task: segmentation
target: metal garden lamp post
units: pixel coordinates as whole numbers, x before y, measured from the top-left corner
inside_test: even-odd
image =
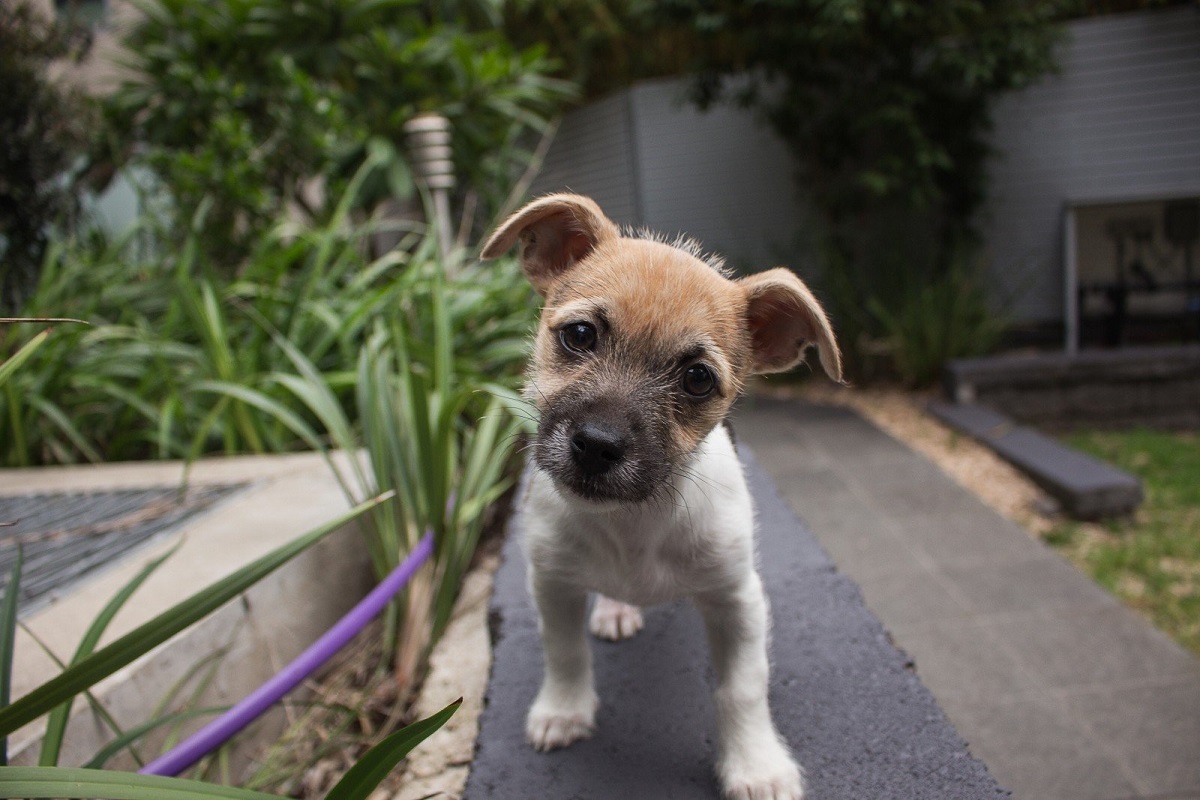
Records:
[[[440,252],[443,264],[448,268],[451,262],[449,258],[452,244],[449,193],[456,183],[450,143],[450,121],[443,116],[433,113],[420,115],[406,122],[403,129],[407,138],[416,177],[429,189],[433,203],[433,223],[437,232]]]

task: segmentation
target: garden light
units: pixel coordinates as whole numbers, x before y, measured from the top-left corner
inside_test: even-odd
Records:
[[[414,171],[419,181],[423,182],[432,195],[434,224],[437,231],[440,252],[444,266],[450,265],[451,234],[449,192],[456,184],[450,141],[450,121],[438,114],[422,114],[408,121],[403,127],[408,140]]]

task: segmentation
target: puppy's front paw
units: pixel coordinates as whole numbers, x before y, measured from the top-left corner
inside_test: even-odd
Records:
[[[544,752],[569,745],[579,740],[589,738],[594,730],[595,711],[599,702],[593,695],[578,703],[563,704],[544,702],[541,698],[531,707],[527,717],[526,728],[527,738],[537,751]]]
[[[802,800],[804,793],[801,770],[782,746],[777,745],[772,748],[765,748],[749,757],[727,757],[720,766],[720,777],[723,794],[729,800]]]
[[[597,638],[614,641],[630,638],[640,631],[644,623],[642,614],[639,608],[600,595],[596,599],[590,618],[589,625],[590,630]]]

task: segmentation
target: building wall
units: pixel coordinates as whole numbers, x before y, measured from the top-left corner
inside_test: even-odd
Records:
[[[986,254],[1002,295],[1015,302],[1013,311],[1020,319],[1061,320],[1064,306],[1063,217],[1067,204],[1091,205],[1200,195],[1200,8],[1185,7],[1087,19],[1070,24],[1060,54],[1060,73],[1005,99],[997,106],[993,141],[999,153],[992,163],[990,200],[984,222]],[[1080,252],[1093,252],[1092,261],[1111,262],[1114,257],[1109,241],[1081,243]],[[1098,265],[1089,262],[1080,271],[1094,271]]]
[[[564,118],[546,157],[542,168],[531,187],[533,195],[566,191],[592,196],[613,220],[623,225],[643,223],[638,203],[634,169],[635,150],[628,92],[621,92],[573,111]]]
[[[800,202],[790,157],[780,139],[745,110],[723,105],[702,113],[686,100],[682,80],[646,82],[634,88],[631,97],[637,147],[636,174],[644,225],[667,234],[682,232],[698,238],[706,247],[725,256],[730,264],[750,272],[785,263],[803,270],[808,249],[804,209]]]
[[[685,233],[699,239],[705,248],[724,255],[732,265],[757,270],[784,262],[795,264],[806,251],[802,207],[798,202],[789,158],[781,141],[742,110],[722,106],[703,113],[686,102],[684,80],[648,81],[572,112],[565,119],[532,191],[539,193],[568,190],[593,196],[610,217],[621,224],[641,225],[666,234]]]
[[[113,91],[127,73],[120,66],[122,50],[118,42],[122,33],[135,22],[140,13],[130,0],[81,0],[77,3],[86,19],[95,20],[90,32],[92,44],[85,57],[79,62],[61,61],[52,72],[53,77],[66,80],[88,93],[99,96]],[[60,18],[56,10],[55,0],[0,0],[3,4],[23,4],[35,8],[49,19]]]

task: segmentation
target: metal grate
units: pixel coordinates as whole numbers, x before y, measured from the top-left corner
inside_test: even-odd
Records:
[[[0,497],[0,589],[6,591],[19,546],[25,554],[21,577],[19,607],[23,614],[50,601],[73,583],[237,492],[247,484],[223,484],[191,488],[184,493],[176,488],[155,488],[91,492],[62,492]]]

